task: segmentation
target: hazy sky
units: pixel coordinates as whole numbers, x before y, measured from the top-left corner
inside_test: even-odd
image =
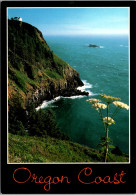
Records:
[[[23,18],[23,21],[28,23],[36,27],[41,31],[42,31],[43,35],[90,35],[95,34],[93,35],[102,34],[128,34],[129,32],[129,8],[9,8],[8,11],[8,16],[9,20],[12,17],[18,16]]]

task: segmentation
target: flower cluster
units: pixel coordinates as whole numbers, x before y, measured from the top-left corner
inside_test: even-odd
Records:
[[[120,98],[109,96],[108,96],[104,94],[105,95],[101,94],[100,97],[107,103],[112,103],[114,101],[120,100]]]
[[[108,117],[104,117],[103,119],[103,123],[108,124],[108,125],[115,124],[115,121],[110,117],[106,118]]]
[[[101,102],[100,104],[101,100],[93,98],[90,99],[86,100],[88,102],[92,104],[92,108],[95,108],[97,110],[102,109],[106,109],[107,107],[108,106],[102,103]]]
[[[106,109],[107,107],[108,106],[102,103],[95,103],[91,106],[97,110],[100,109]]]
[[[94,104],[92,103],[97,103],[101,101],[101,100],[93,98],[86,100],[88,102]]]
[[[129,110],[129,106],[126,104],[122,102],[118,101],[114,101],[113,104],[118,107],[121,108],[125,108],[123,109]]]
[[[122,108],[126,109],[127,111],[129,108],[130,107],[126,104],[118,100],[122,100],[120,98],[109,96],[101,94],[100,96],[101,98],[105,103],[104,105],[101,100],[92,98],[93,99],[88,99],[87,102],[91,103],[93,108],[98,111],[98,113],[100,116],[100,118],[104,125],[105,133],[106,131],[105,137],[101,139],[102,141],[103,142],[98,145],[105,149],[105,162],[107,162],[108,158],[108,148],[112,148],[115,146],[111,145],[111,140],[108,136],[109,126],[116,123],[115,122],[113,118],[114,118],[120,110]],[[110,104],[114,104],[117,108],[116,107],[113,113],[111,118],[110,116],[109,118],[110,111],[109,113]],[[106,109],[107,111],[107,116],[105,117],[103,117],[103,112],[105,112],[101,109]]]

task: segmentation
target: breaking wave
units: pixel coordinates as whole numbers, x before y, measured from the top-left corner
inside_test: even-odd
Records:
[[[129,47],[126,45],[120,45],[120,47]]]
[[[48,101],[48,100],[43,101],[41,105],[36,108],[36,112],[37,111],[40,109],[46,108],[47,107],[51,104],[59,100],[60,100],[61,96],[59,96],[53,99]],[[53,105],[53,107],[54,107],[54,106]]]
[[[86,96],[82,95],[76,95],[78,96],[73,96],[67,97],[59,96],[51,100],[47,101],[48,100],[43,101],[41,105],[36,108],[36,112],[37,111],[40,109],[42,109],[48,107],[50,105],[52,107],[57,107],[52,104],[58,101],[62,98],[66,99],[70,99],[83,98]],[[89,96],[97,95],[95,94],[88,89],[91,89],[92,88],[92,84],[88,83],[86,80],[82,80],[82,81],[84,84],[84,86],[76,88],[81,91],[85,91],[89,93]]]

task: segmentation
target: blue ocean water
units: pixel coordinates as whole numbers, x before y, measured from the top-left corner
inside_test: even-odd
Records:
[[[95,98],[99,98],[99,94],[103,94],[110,95],[116,97],[120,97],[122,102],[129,104],[129,41],[127,36],[69,36],[55,36],[46,36],[45,39],[53,52],[69,64],[75,69],[79,72],[81,80],[85,82],[86,90],[90,90],[90,97],[82,97],[74,98],[76,97],[66,98],[58,98],[58,101],[52,101],[50,105],[56,113],[58,123],[62,131],[66,132],[72,139],[74,141],[97,149],[97,146],[100,141],[101,136],[105,136],[103,125],[99,118],[97,111],[92,108],[90,104],[85,101],[91,97]],[[115,119],[116,124],[110,126],[109,131],[109,135],[112,140],[115,146],[119,146],[122,151],[129,154],[129,111],[125,110],[121,110]],[[92,48],[87,46],[90,44],[94,44],[100,46],[100,48]],[[116,107],[112,106],[110,110],[110,115]]]

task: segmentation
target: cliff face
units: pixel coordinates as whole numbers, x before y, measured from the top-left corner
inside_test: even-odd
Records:
[[[60,95],[64,96],[77,95],[82,94],[87,95],[87,93],[76,90],[77,87],[83,85],[82,81],[80,80],[78,72],[71,67],[65,62],[53,53],[44,39],[41,32],[36,28],[29,24],[22,22],[10,20],[8,22],[8,84],[9,84],[8,88],[9,98],[14,94],[19,92],[23,98],[25,103],[32,101],[38,104],[47,99],[47,100],[51,99]]]

